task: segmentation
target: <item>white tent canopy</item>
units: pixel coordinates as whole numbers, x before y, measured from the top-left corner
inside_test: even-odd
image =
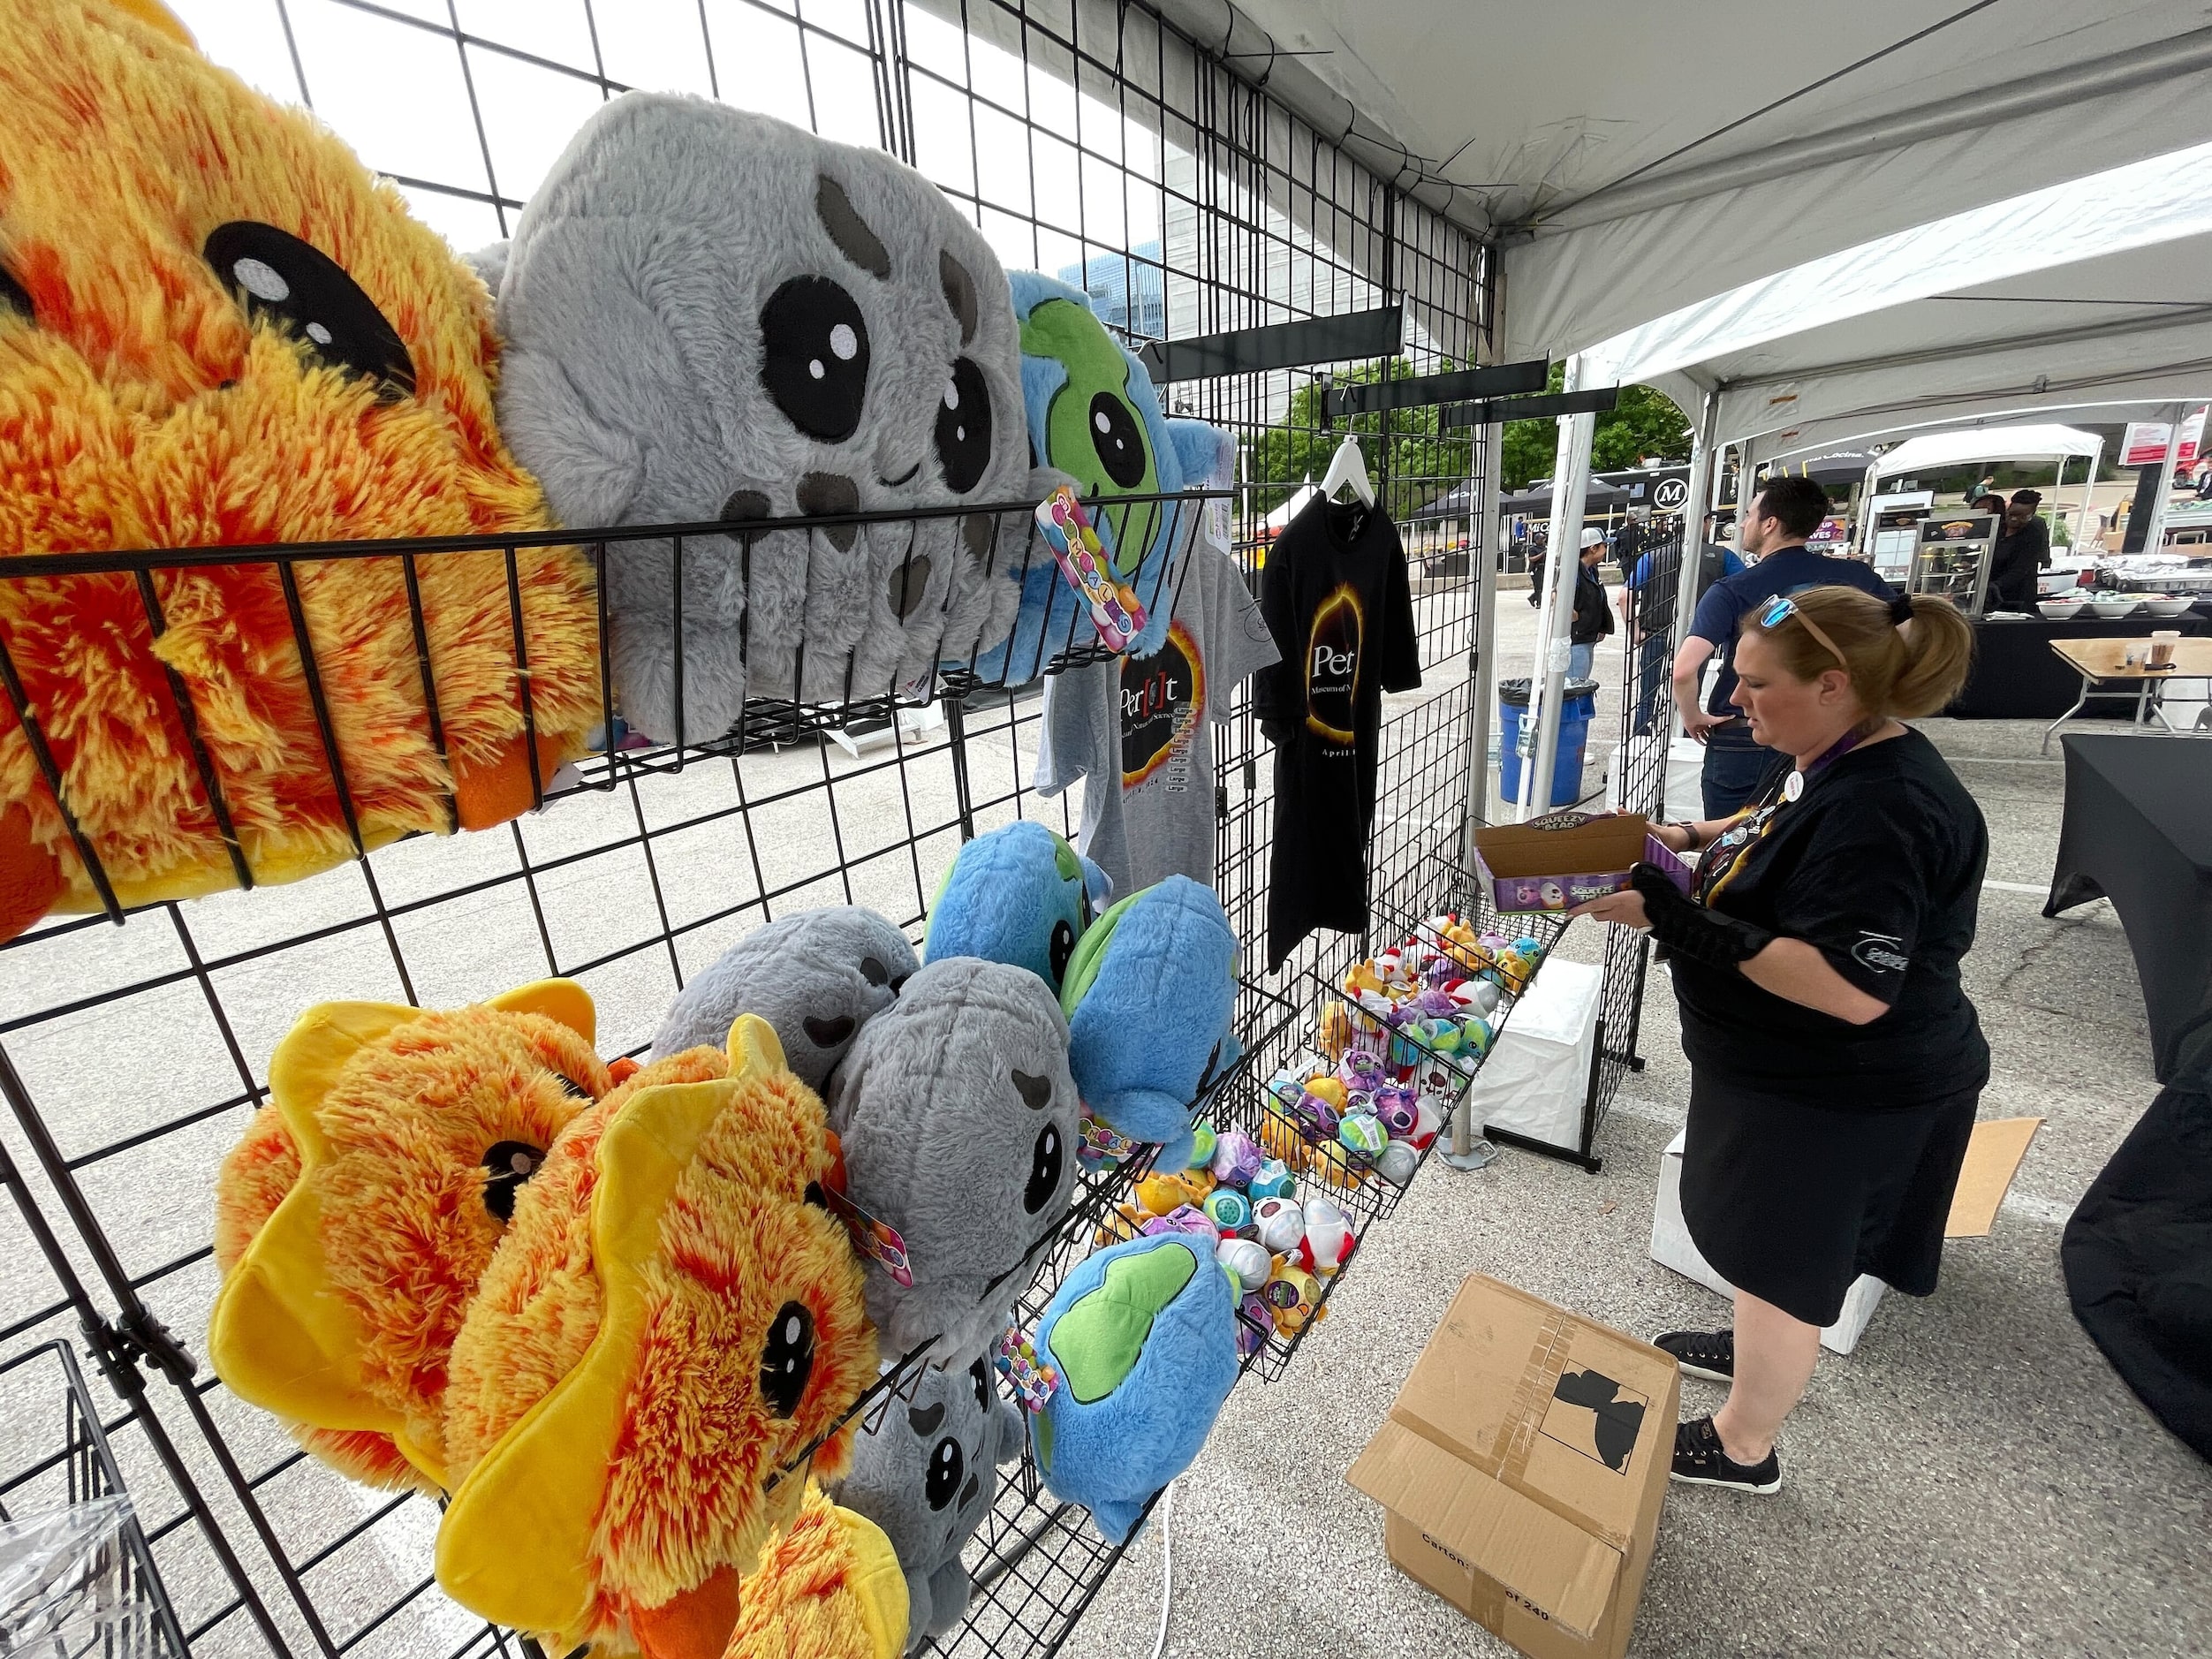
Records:
[[[2033,425],[1938,432],[1908,439],[1882,455],[1872,470],[1877,478],[1919,471],[1937,470],[1963,463],[2004,459],[2080,457],[2099,454],[2103,442],[2097,435],[2058,425]]]

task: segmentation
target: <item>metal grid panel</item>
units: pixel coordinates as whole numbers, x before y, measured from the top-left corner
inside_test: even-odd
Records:
[[[428,1572],[434,1511],[339,1481],[190,1363],[215,1288],[206,1196],[210,1171],[265,1096],[267,1056],[300,1007],[323,997],[389,997],[450,1007],[549,971],[578,974],[594,991],[608,1053],[641,1049],[680,982],[765,918],[822,903],[867,903],[913,931],[962,839],[1024,815],[1072,830],[1071,802],[1042,800],[1029,785],[1041,704],[1034,688],[956,688],[939,725],[891,710],[761,711],[733,740],[597,764],[552,810],[481,835],[403,842],[297,885],[145,908],[118,930],[97,916],[49,921],[0,953],[0,1078],[12,1110],[0,1143],[26,1232],[0,1270],[0,1330],[27,1338],[83,1320],[128,1402],[116,1454],[138,1489],[170,1495],[146,1526],[195,1653],[515,1653],[515,1644],[443,1602]],[[686,87],[910,157],[967,207],[1003,258],[1078,279],[1133,343],[1405,302],[1410,373],[1470,362],[1489,337],[1489,271],[1467,238],[1363,170],[1142,8],[1109,1],[556,0],[260,0],[236,6],[184,5],[208,49],[281,97],[308,102],[461,247],[502,237],[565,134],[600,100],[632,86]],[[1410,528],[1426,686],[1388,708],[1374,868],[1380,886],[1451,843],[1465,801],[1464,737],[1474,596],[1463,553],[1489,557],[1488,527],[1460,519]],[[1015,1482],[981,1546],[989,1579],[959,1650],[1051,1651],[1116,1557],[1031,1481]],[[1233,428],[1243,449],[1234,541],[1248,572],[1265,557],[1260,521],[1288,492],[1259,472],[1323,468],[1337,436],[1320,416],[1320,375],[1283,370],[1167,388],[1170,408]],[[1272,769],[1240,691],[1217,746],[1220,890],[1242,937],[1256,944],[1264,913]],[[1480,441],[1365,415],[1357,423],[1394,517],[1480,475]],[[1322,936],[1287,972],[1364,952],[1363,941]],[[1242,1000],[1245,1029],[1261,1029],[1272,999],[1257,987]],[[178,1388],[146,1384],[164,1364]]]

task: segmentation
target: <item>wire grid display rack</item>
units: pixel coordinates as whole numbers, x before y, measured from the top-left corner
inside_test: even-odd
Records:
[[[320,999],[373,997],[454,1007],[549,973],[580,977],[595,996],[605,1053],[640,1051],[680,984],[762,920],[826,903],[869,904],[917,936],[939,878],[963,840],[1025,815],[1073,830],[1073,799],[1043,799],[1029,784],[1042,715],[1039,688],[948,677],[929,700],[895,694],[751,705],[738,729],[587,761],[572,777],[533,779],[550,808],[476,834],[398,841],[303,883],[102,915],[52,920],[0,948],[0,1171],[16,1202],[0,1211],[0,1341],[42,1340],[80,1329],[122,1405],[110,1436],[192,1654],[519,1655],[522,1645],[446,1602],[428,1572],[435,1508],[353,1487],[304,1456],[269,1418],[231,1397],[193,1360],[215,1290],[208,1195],[214,1169],[266,1096],[267,1057],[300,1009]],[[637,79],[775,109],[777,56],[716,49],[731,18],[789,38],[807,107],[778,111],[913,160],[974,216],[1008,263],[1068,270],[1131,343],[1404,305],[1405,355],[1333,373],[1431,373],[1486,354],[1492,295],[1485,255],[1469,239],[1360,167],[1142,6],[1110,0],[860,0],[790,16],[737,3],[698,9],[698,48]],[[1419,516],[1437,497],[1480,500],[1485,439],[1399,411],[1355,418],[1387,510],[1407,531],[1425,688],[1386,701],[1370,885],[1416,914],[1466,811],[1475,558],[1492,557],[1491,526]],[[463,245],[504,231],[529,185],[503,169],[497,77],[558,81],[595,99],[625,89],[621,42],[694,10],[582,5],[589,43],[567,55],[506,38],[462,4],[438,23],[357,0],[276,0],[302,100],[314,103],[322,40],[337,24],[411,58],[456,60],[478,148],[443,179],[394,167],[416,208]],[[1269,984],[1260,979],[1273,805],[1272,765],[1240,687],[1215,732],[1218,890],[1248,958],[1238,1020],[1252,1056],[1208,1107],[1223,1122],[1295,1041],[1279,988],[1367,951],[1364,940],[1317,936]],[[980,1589],[948,1652],[1052,1652],[1119,1555],[1024,1471],[1008,1482],[972,1557]],[[1248,577],[1266,557],[1264,519],[1335,447],[1320,372],[1288,368],[1166,386],[1163,404],[1233,429],[1242,452],[1232,542]],[[564,536],[600,561],[645,534],[731,540],[707,524]],[[1068,1228],[1040,1265],[1026,1318],[1087,1241]],[[1266,1346],[1252,1367],[1277,1375],[1295,1344]],[[1086,1190],[1087,1208],[1110,1202],[1110,1181]]]
[[[11,1421],[21,1425],[26,1461],[0,1467],[0,1523],[18,1522],[102,1500],[129,1500],[97,1404],[70,1343],[56,1337],[0,1362],[0,1398]],[[18,1648],[0,1628],[0,1651],[75,1659],[97,1653],[104,1659],[185,1659],[186,1643],[137,1513],[125,1511],[114,1520],[69,1574],[47,1578],[47,1586],[70,1588],[80,1622],[66,1631],[50,1629]],[[20,1557],[12,1560],[11,1590],[28,1589]]]

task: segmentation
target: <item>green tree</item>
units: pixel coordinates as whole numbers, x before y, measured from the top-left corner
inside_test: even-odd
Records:
[[[1643,457],[1656,456],[1667,462],[1687,461],[1692,446],[1689,423],[1670,398],[1645,385],[1622,387],[1616,408],[1595,415],[1593,447],[1593,470],[1610,471],[1634,466]],[[1554,469],[1557,446],[1557,419],[1542,418],[1505,422],[1503,433],[1502,484],[1508,491],[1526,489],[1534,479],[1549,477]],[[1557,392],[1564,388],[1564,364],[1553,364],[1549,389]]]
[[[1431,405],[1361,413],[1325,430],[1322,385],[1316,379],[1294,390],[1283,422],[1262,430],[1250,456],[1251,481],[1262,487],[1254,492],[1254,510],[1263,514],[1290,497],[1307,477],[1319,482],[1348,428],[1361,438],[1371,467],[1382,470],[1387,443],[1387,471],[1392,484],[1392,511],[1405,512],[1464,481],[1472,466],[1473,436],[1465,429],[1439,430],[1437,407]],[[1362,365],[1334,376],[1336,386],[1371,383],[1381,378],[1374,365]],[[1447,360],[1433,370],[1418,371],[1403,359],[1389,364],[1391,380],[1411,378],[1418,373],[1445,372],[1458,366]]]

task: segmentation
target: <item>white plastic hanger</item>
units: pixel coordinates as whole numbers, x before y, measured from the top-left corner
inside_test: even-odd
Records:
[[[1356,435],[1347,435],[1336,451],[1322,481],[1322,490],[1325,498],[1333,499],[1340,489],[1348,484],[1364,505],[1372,509],[1376,498],[1362,450]]]

